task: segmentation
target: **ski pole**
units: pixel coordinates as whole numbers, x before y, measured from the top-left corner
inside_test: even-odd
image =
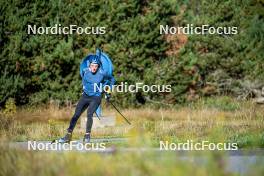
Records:
[[[96,115],[99,120],[101,120],[98,114],[97,113],[96,111],[95,113]]]
[[[117,108],[111,101],[108,101],[114,108],[125,120],[130,126],[131,124],[128,120]]]

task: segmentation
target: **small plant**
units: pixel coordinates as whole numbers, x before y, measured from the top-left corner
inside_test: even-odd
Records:
[[[49,130],[49,137],[55,136],[59,135],[58,127],[56,121],[52,119],[50,119],[48,120]]]
[[[239,102],[235,101],[232,98],[225,96],[221,97],[212,97],[205,99],[204,105],[207,107],[211,108],[215,108],[219,110],[226,111],[233,111],[238,110],[240,109],[240,105]]]
[[[16,109],[15,100],[13,98],[9,98],[6,102],[5,104],[5,108],[3,112],[5,116],[10,117],[11,117],[16,113]]]

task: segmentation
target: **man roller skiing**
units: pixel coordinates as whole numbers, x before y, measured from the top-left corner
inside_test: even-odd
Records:
[[[110,87],[115,83],[115,79],[112,75],[110,76],[105,73],[103,69],[100,68],[100,57],[96,55],[91,55],[89,58],[89,63],[88,67],[84,70],[82,77],[83,92],[81,97],[78,103],[73,116],[71,119],[66,135],[64,137],[60,138],[58,142],[62,143],[66,143],[70,142],[72,137],[72,133],[77,122],[82,113],[88,108],[87,113],[86,133],[85,134],[83,140],[84,143],[89,143],[90,141],[90,135],[93,122],[93,115],[98,107],[100,105],[102,96],[102,92],[99,88],[101,83],[102,86],[109,85]],[[109,98],[109,94],[107,97]]]

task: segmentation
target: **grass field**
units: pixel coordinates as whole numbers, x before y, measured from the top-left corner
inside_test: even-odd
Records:
[[[225,97],[220,97],[213,99],[201,100],[195,103],[186,106],[171,108],[165,108],[161,109],[146,107],[135,109],[128,109],[122,110],[123,114],[128,117],[133,125],[127,125],[117,113],[117,125],[114,127],[109,127],[93,130],[92,137],[132,137],[137,144],[134,145],[140,145],[144,143],[148,145],[156,145],[161,140],[165,140],[173,142],[178,142],[192,139],[197,141],[202,140],[211,140],[212,142],[225,141],[237,142],[240,148],[251,147],[264,147],[264,110],[263,105],[257,105],[248,101],[241,102]],[[74,111],[74,108],[57,108],[53,106],[33,109],[19,109],[10,117],[1,116],[1,140],[21,141],[34,140],[50,140],[62,136],[68,126],[69,121]],[[83,137],[84,129],[80,129],[80,124],[78,124],[74,132],[74,138],[77,139]],[[107,109],[105,114],[115,114],[113,109]]]
[[[159,147],[159,141],[180,142],[184,142],[188,140],[198,141],[207,140],[211,142],[229,142],[238,143],[239,148],[264,148],[264,109],[263,105],[257,105],[249,101],[239,101],[226,97],[217,97],[200,100],[198,102],[187,105],[170,108],[162,108],[144,107],[136,109],[122,109],[123,114],[131,121],[132,125],[127,125],[118,114],[116,127],[108,127],[100,129],[96,129],[92,131],[92,138],[126,137],[130,139],[126,142],[107,144],[116,147]],[[208,155],[209,162],[201,167],[193,163],[187,163],[177,159],[177,157],[168,153],[160,154],[156,154],[149,152],[142,153],[138,152],[125,154],[126,153],[114,153],[109,155],[80,153],[73,152],[59,153],[32,152],[7,149],[1,145],[1,175],[35,175],[36,172],[39,175],[82,175],[88,171],[93,175],[122,175],[125,173],[131,175],[209,175],[213,171],[219,175],[231,175],[224,170],[219,162],[218,154]],[[11,115],[5,115],[3,111],[1,113],[1,142],[37,140],[50,140],[60,137],[64,134],[75,108],[59,108],[52,106],[47,107],[29,108],[19,108]],[[78,139],[82,138],[84,131],[78,124],[74,132],[73,139]],[[263,173],[263,165],[252,169],[251,175]],[[108,109],[104,114],[115,114],[113,109]]]

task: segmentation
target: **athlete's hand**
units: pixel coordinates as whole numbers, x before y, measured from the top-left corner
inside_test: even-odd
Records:
[[[111,89],[109,87],[105,92],[105,98],[107,102],[109,102],[111,97]]]
[[[111,97],[111,94],[109,93],[105,93],[105,98],[107,102],[109,102]]]

